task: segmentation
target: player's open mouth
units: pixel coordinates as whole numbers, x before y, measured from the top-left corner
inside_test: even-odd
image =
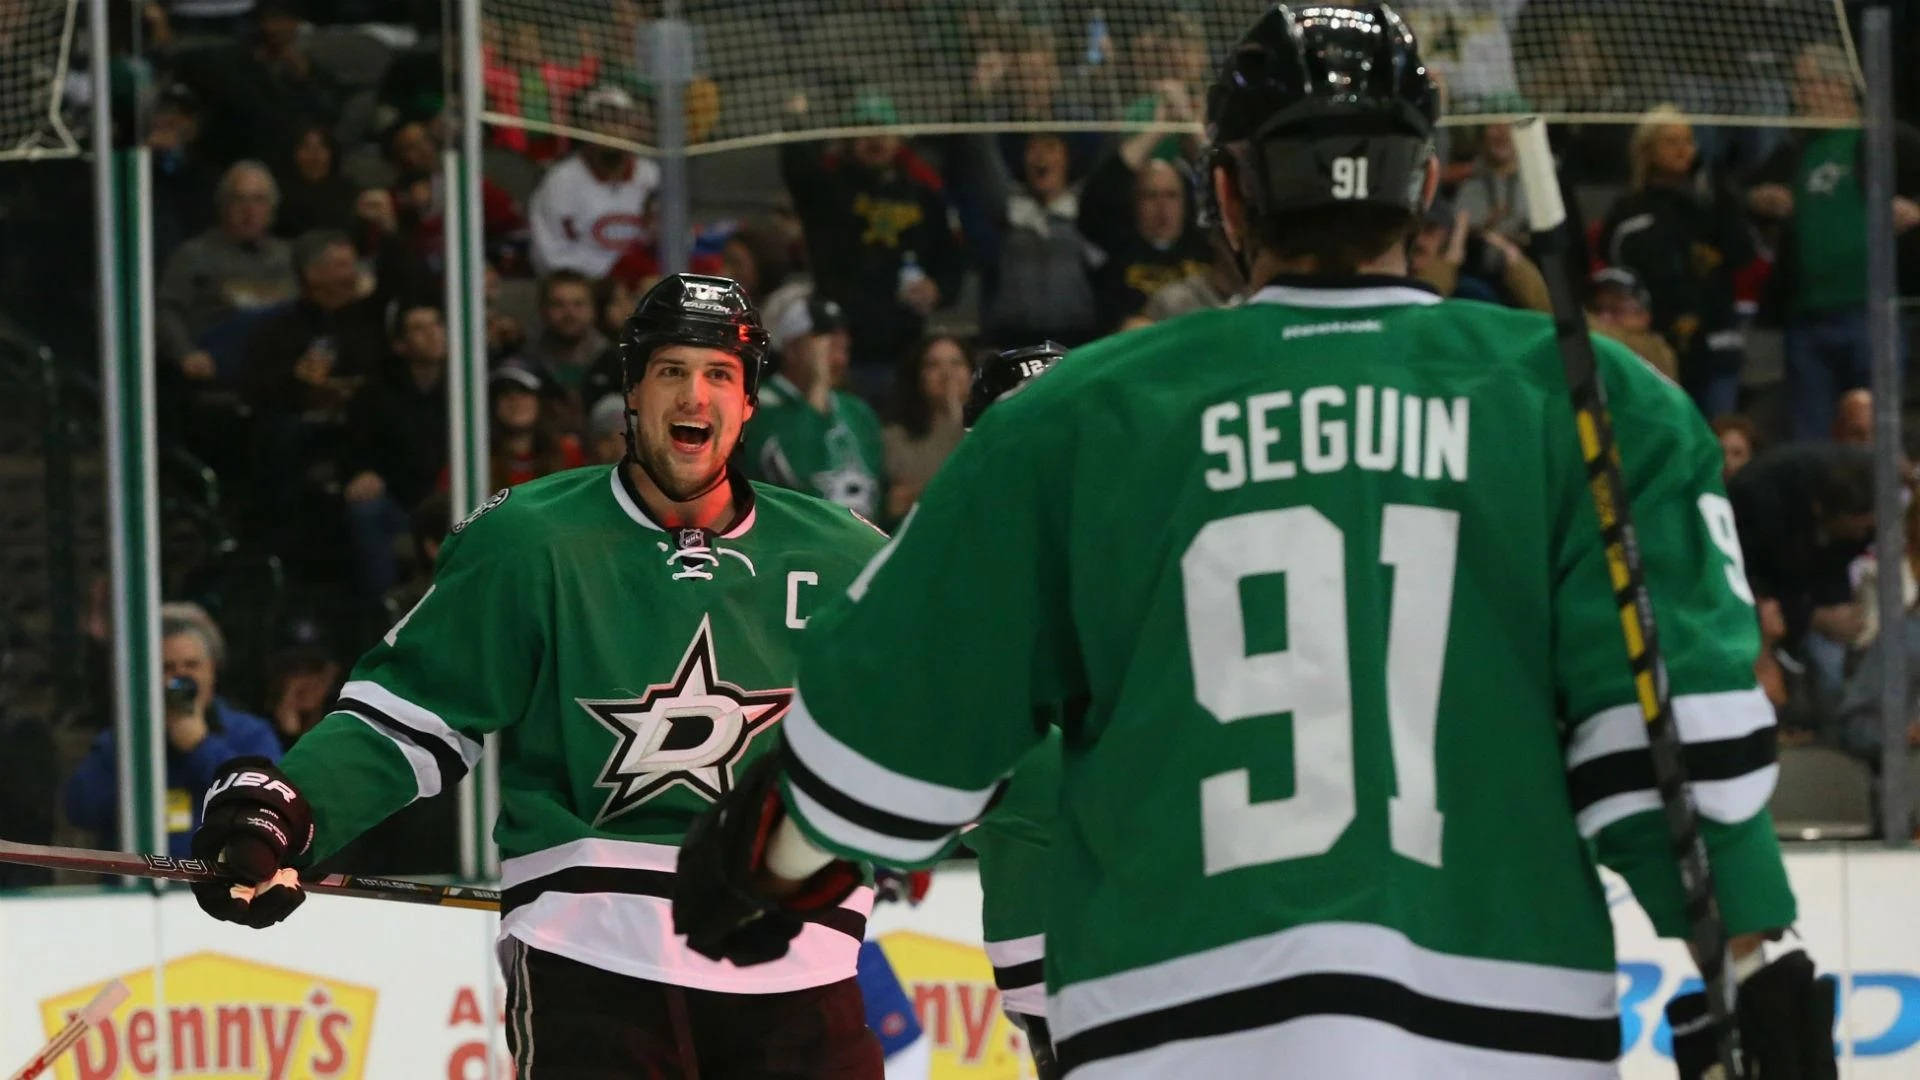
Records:
[[[711,438],[711,427],[702,423],[675,423],[670,425],[669,433],[675,449],[687,453],[696,453],[703,449]]]

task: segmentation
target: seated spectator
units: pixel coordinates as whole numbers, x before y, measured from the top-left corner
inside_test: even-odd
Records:
[[[963,143],[968,170],[979,186],[998,233],[998,255],[991,294],[983,299],[982,334],[997,344],[1052,339],[1074,346],[1098,334],[1099,318],[1092,278],[1106,256],[1080,229],[1080,194],[1071,182],[1068,146],[1058,134],[1039,133],[1026,136],[1018,185],[990,137],[972,138]]]
[[[490,488],[494,490],[513,486],[586,463],[585,456],[575,435],[558,430],[553,415],[555,396],[549,382],[542,375],[519,361],[510,361],[493,371],[489,381],[491,404]]]
[[[1471,228],[1497,234],[1516,245],[1528,243],[1530,239],[1524,190],[1519,177],[1518,161],[1510,123],[1489,124],[1483,129],[1480,154],[1471,173],[1461,182],[1455,194],[1455,205],[1464,213]]]
[[[1202,270],[1163,287],[1152,296],[1142,311],[1121,323],[1123,330],[1162,321],[1197,310],[1209,310],[1226,306],[1242,289],[1244,282],[1236,259],[1217,232],[1211,231],[1206,240],[1211,257]]]
[[[163,605],[160,613],[165,712],[166,826],[170,856],[189,857],[192,831],[198,826],[204,797],[218,767],[233,757],[252,755],[278,762],[282,751],[268,720],[239,710],[217,695],[217,680],[225,653],[224,639],[209,615],[196,604],[171,603]],[[124,843],[118,832],[119,784],[114,730],[108,729],[97,738],[92,749],[66,785],[65,802],[69,821],[100,836],[103,845],[117,848]]]
[[[216,191],[220,178],[219,171],[208,161],[200,146],[200,103],[188,88],[176,83],[167,86],[154,104],[146,144],[149,151],[152,195],[152,252],[157,265],[165,266],[175,250],[188,239],[215,224]]]
[[[1866,548],[1874,529],[1871,454],[1858,447],[1802,442],[1777,447],[1758,456],[1732,479],[1729,492],[1748,578],[1764,627],[1776,627],[1780,641],[1808,665],[1818,717],[1828,718],[1842,682],[1847,645],[1859,631],[1859,614],[1853,605],[1849,566]]]
[[[299,276],[300,294],[293,304],[262,321],[247,341],[246,380],[254,409],[267,414],[292,414],[318,407],[343,407],[367,377],[381,370],[387,342],[382,313],[385,297],[379,292],[364,292],[353,243],[344,232],[317,231],[302,236],[294,244],[294,259]]]
[[[181,54],[179,76],[195,90],[206,108],[205,137],[210,153],[219,161],[234,161],[264,148],[281,145],[289,124],[315,121],[329,125],[338,119],[343,95],[331,77],[313,63],[301,41],[302,18],[293,0],[259,0],[254,10],[254,27],[251,36],[228,46]]]
[[[586,424],[586,451],[589,463],[605,465],[619,464],[626,456],[626,403],[624,397],[616,393],[600,397],[588,412]]]
[[[1753,458],[1758,448],[1757,430],[1749,418],[1739,413],[1730,413],[1714,418],[1710,425],[1721,445],[1723,456],[1723,483],[1731,484],[1733,477],[1743,469]]]
[[[1871,448],[1873,443],[1874,417],[1872,392],[1864,387],[1845,392],[1836,405],[1831,432],[1832,439],[1837,443],[1856,445]]]
[[[739,459],[748,477],[826,498],[873,520],[884,506],[884,458],[879,421],[866,402],[833,387],[850,362],[846,316],[838,304],[817,294],[796,293],[777,306],[770,304],[765,321],[777,366],[760,386],[757,406],[743,433]]]
[[[595,362],[611,345],[598,328],[593,281],[575,270],[559,269],[542,276],[538,289],[538,310],[541,322],[528,342],[524,355],[534,364],[540,367],[566,392],[577,397],[587,374]]]
[[[563,268],[593,278],[604,276],[627,248],[642,237],[643,215],[649,195],[660,185],[660,168],[655,162],[617,148],[584,142],[572,155],[552,165],[530,198],[528,213],[531,224],[531,259],[534,270],[543,275]],[[613,135],[631,134],[637,121],[637,107],[626,91],[613,87],[601,87],[588,94],[580,107],[588,129]]]
[[[1879,634],[1878,564],[1867,559],[1853,598],[1860,615],[1860,630],[1853,640],[1851,661],[1838,709],[1834,735],[1839,747],[1865,760],[1877,773],[1886,733],[1881,699],[1886,652]],[[1900,560],[1902,607],[1905,614],[1905,649],[1909,671],[1920,661],[1920,578],[1916,578],[1916,563],[1920,561],[1920,500],[1909,499],[1904,523],[1905,557]],[[1920,749],[1920,687],[1909,685],[1903,739],[1908,750]],[[1916,822],[1920,824],[1920,808],[1915,808]]]
[[[345,673],[345,668],[330,648],[318,643],[294,645],[276,652],[268,659],[266,707],[272,718],[274,731],[283,750],[289,748],[316,725],[330,710],[338,695]]]
[[[338,149],[328,128],[319,123],[308,123],[296,131],[280,175],[281,198],[275,228],[275,234],[289,240],[314,229],[351,230],[355,225],[354,203],[359,190],[339,172]]]
[[[1410,250],[1411,275],[1433,287],[1441,296],[1504,304],[1540,311],[1551,311],[1551,304],[1541,272],[1520,249],[1496,232],[1472,229],[1465,211],[1455,210],[1436,199],[1416,232]]]
[[[157,283],[155,321],[160,361],[191,381],[211,382],[223,372],[212,353],[202,346],[202,339],[220,325],[286,300],[296,290],[291,250],[286,242],[269,235],[278,200],[278,190],[267,167],[256,161],[241,161],[227,170],[215,191],[218,225],[183,243],[167,262]]]
[[[386,606],[389,623],[398,619],[420,602],[431,587],[439,554],[452,523],[449,494],[443,490],[436,490],[413,507],[409,514],[413,554],[409,576],[387,593]]]
[[[974,371],[962,341],[950,335],[933,335],[917,346],[896,385],[896,401],[893,419],[882,430],[888,492],[884,521],[888,526],[902,519],[964,434],[963,414]]]
[[[869,134],[853,139],[843,148],[791,142],[780,147],[782,173],[804,232],[808,263],[821,294],[844,299],[851,332],[851,361],[864,394],[880,394],[891,380],[898,357],[923,333],[927,316],[957,293],[964,264],[948,223],[948,207],[939,173],[891,134]],[[853,121],[871,124],[899,123],[892,102],[882,96],[868,96],[857,103]],[[791,120],[803,121],[809,108],[805,95],[797,95],[787,103]]]
[[[1209,255],[1206,238],[1190,224],[1194,219],[1186,184],[1175,167],[1159,159],[1149,159],[1133,175],[1132,227],[1113,243],[1105,245],[1108,256],[1097,277],[1097,300],[1101,327],[1111,330],[1141,312],[1159,289],[1206,271]]]
[[[490,263],[485,268],[483,279],[483,297],[485,310],[486,353],[489,366],[496,366],[519,354],[525,344],[526,334],[518,319],[502,309],[502,278],[495,266]]]
[[[1600,235],[1599,253],[1608,263],[1633,271],[1651,297],[1652,327],[1663,336],[1679,359],[1679,380],[1709,418],[1735,410],[1745,352],[1735,308],[1734,272],[1753,260],[1756,251],[1741,206],[1697,156],[1692,130],[1675,107],[1662,106],[1650,111],[1633,133],[1630,186],[1607,213]]]
[[[1851,62],[1837,46],[1822,43],[1808,46],[1795,58],[1793,92],[1797,112],[1850,125],[1796,132],[1764,163],[1747,195],[1747,206],[1756,217],[1778,224],[1782,232],[1770,285],[1771,304],[1784,313],[1786,373],[1794,438],[1816,439],[1827,432],[1839,394],[1870,382],[1865,235],[1866,210],[1862,161],[1864,143]],[[1895,234],[1907,234],[1920,218],[1920,128],[1895,120],[1894,196],[1890,213]]]
[[[434,133],[436,127],[430,120],[405,120],[388,129],[384,138],[385,153],[398,175],[392,193],[402,239],[417,259],[437,273],[444,258],[444,221],[446,201],[446,178],[440,164],[441,146]],[[489,260],[517,275],[525,273],[527,220],[511,194],[483,174],[481,181],[482,234]]]
[[[1622,343],[1670,380],[1678,381],[1678,364],[1673,350],[1662,337],[1651,330],[1650,299],[1636,276],[1623,267],[1609,267],[1596,272],[1590,280],[1586,309],[1588,325],[1592,331]]]
[[[583,49],[577,61],[569,65],[551,56],[543,43],[540,23],[530,18],[503,19],[485,15],[482,20],[482,61],[487,109],[541,123],[573,124],[573,98],[599,81],[600,59],[597,49]],[[498,125],[489,128],[489,137],[499,145],[542,161],[551,161],[563,151],[566,141],[516,126]]]
[[[395,363],[357,395],[347,411],[349,478],[343,490],[361,594],[377,601],[399,581],[394,541],[408,532],[408,510],[430,495],[448,460],[448,419],[445,382],[448,354],[444,322],[438,308],[425,304],[401,309],[394,323],[390,342]]]

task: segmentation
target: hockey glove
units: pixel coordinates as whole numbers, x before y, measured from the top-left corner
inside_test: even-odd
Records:
[[[1832,1034],[1835,1012],[1835,978],[1830,975],[1815,977],[1813,963],[1804,950],[1795,950],[1766,964],[1738,985],[1736,1016],[1749,1077],[1765,1080],[1834,1080],[1837,1076]],[[1704,991],[1696,991],[1673,998],[1666,1010],[1673,1033],[1673,1055],[1681,1080],[1707,1080],[1717,1074],[1717,1030],[1708,1017]]]
[[[767,847],[784,814],[778,787],[783,752],[763,754],[741,776],[736,785],[690,827],[679,854],[672,907],[675,933],[686,934],[689,947],[706,957],[748,967],[782,958],[810,915],[839,906],[863,880],[855,863],[837,860],[807,879],[796,894],[777,900],[757,886]]]
[[[309,850],[313,835],[312,811],[303,797],[272,763],[258,756],[232,759],[219,770],[207,793],[202,822],[192,839],[192,855],[230,874],[230,881],[196,883],[192,888],[201,907],[215,918],[261,929],[285,919],[306,897],[291,866]]]
[[[932,871],[924,869],[916,870],[902,870],[876,866],[874,873],[875,898],[877,903],[884,902],[904,901],[909,906],[916,906],[923,901],[930,889]]]

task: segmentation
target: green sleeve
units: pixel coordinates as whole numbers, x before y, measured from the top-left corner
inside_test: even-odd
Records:
[[[1733,933],[1786,926],[1794,918],[1794,904],[1766,808],[1776,776],[1774,712],[1754,681],[1759,634],[1730,507],[1723,491],[1718,443],[1685,395],[1615,343],[1597,340],[1645,577],[1692,791],[1729,928]],[[1636,688],[1627,659],[1626,624],[1613,597],[1613,581],[1568,409],[1563,407],[1565,439],[1550,449],[1562,487],[1557,531],[1554,658],[1557,687],[1570,725],[1566,752],[1570,791],[1582,834],[1592,842],[1597,860],[1622,874],[1662,935],[1685,932],[1678,870],[1667,839]]]
[[[453,788],[480,757],[482,736],[517,721],[524,712],[546,655],[544,606],[536,600],[546,579],[543,560],[526,544],[509,503],[463,524],[442,550],[433,588],[356,664],[332,711],[289,751],[281,767],[314,808],[316,831],[310,859],[321,860],[410,802]]]
[[[791,755],[785,794],[796,818],[816,843],[842,854],[897,866],[928,866],[953,844],[956,829],[980,816],[1000,781],[1047,730],[1034,720],[1036,703],[1062,698],[1056,688],[1083,685],[1070,618],[1065,563],[1066,478],[1036,463],[1060,462],[1070,456],[1037,440],[1067,437],[1026,406],[1038,395],[1024,394],[991,412],[930,483],[924,498],[838,603],[811,623],[803,647],[796,702],[784,724]]]
[[[1061,738],[1058,728],[1050,728],[1044,741],[1021,758],[1007,782],[1001,798],[966,836],[966,844],[976,852],[982,893],[982,921],[986,940],[999,942],[1043,933],[1047,883],[1056,866],[1050,852],[1061,781]]]

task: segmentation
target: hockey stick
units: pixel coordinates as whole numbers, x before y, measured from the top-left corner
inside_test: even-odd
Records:
[[[1585,319],[1561,255],[1565,213],[1543,119],[1531,116],[1514,125],[1514,140],[1530,222],[1551,299],[1556,341],[1570,392],[1590,494],[1597,513],[1638,703],[1646,727],[1653,773],[1671,846],[1678,864],[1689,928],[1687,945],[1704,983],[1709,1016],[1719,1032],[1718,1058],[1726,1080],[1741,1080],[1746,1074],[1734,1012],[1736,987],[1730,972],[1727,935],[1694,802],[1687,781],[1682,745],[1672,713],[1667,673],[1659,648],[1655,618],[1644,575],[1605,395]]]
[[[100,1023],[129,997],[130,991],[123,982],[115,978],[105,986],[84,1006],[67,1023],[40,1051],[12,1076],[10,1080],[31,1080],[42,1075],[49,1066],[81,1040],[92,1028]]]
[[[0,840],[0,862],[101,874],[187,881],[231,881],[230,877],[200,860],[39,845]],[[303,889],[316,893],[478,910],[498,911],[500,907],[499,891],[456,885],[437,885],[407,880],[340,874],[302,880]]]

